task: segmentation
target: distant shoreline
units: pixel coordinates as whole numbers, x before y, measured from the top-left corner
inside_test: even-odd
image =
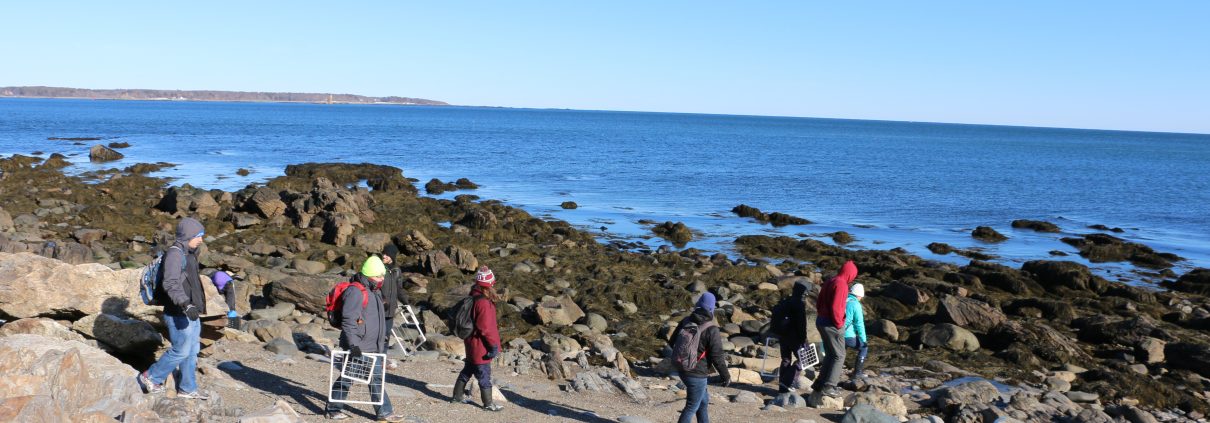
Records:
[[[10,96],[0,95],[0,98],[27,99],[63,99],[109,101],[144,101],[167,102],[214,102],[219,103],[223,102],[238,103],[274,103],[297,104],[309,104],[356,105],[392,105],[415,106],[448,106],[448,104],[431,104],[396,102],[364,102],[334,101],[330,103],[321,101],[283,100],[234,100],[226,99],[220,100],[198,99],[145,98],[108,98],[86,97],[56,96]]]
[[[10,86],[0,88],[0,98],[39,98],[62,99],[116,100],[224,102],[289,103],[332,104],[375,104],[448,106],[445,102],[420,98],[396,96],[386,96],[380,97],[349,94],[319,93],[224,91],[216,90],[168,90],[146,89],[90,89],[37,86]]]

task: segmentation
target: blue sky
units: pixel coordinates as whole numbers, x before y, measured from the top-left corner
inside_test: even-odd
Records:
[[[1049,1],[981,2],[963,1],[774,2],[632,1],[584,2],[423,2],[92,2],[37,1],[7,3],[0,31],[0,85],[42,85],[93,88],[136,88],[330,92],[421,97],[468,105],[830,117],[1210,133],[1210,1]]]

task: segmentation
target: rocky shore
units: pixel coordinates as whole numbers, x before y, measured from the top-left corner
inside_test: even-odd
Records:
[[[399,168],[369,164],[300,164],[287,167],[284,176],[234,192],[201,189],[147,176],[144,165],[68,176],[59,161],[18,155],[0,160],[0,320],[0,367],[8,377],[0,386],[0,420],[145,421],[227,421],[261,412],[302,412],[304,421],[318,417],[308,403],[288,394],[289,388],[239,376],[258,360],[290,360],[305,373],[326,372],[326,364],[310,359],[334,343],[335,332],[319,316],[327,289],[347,270],[388,243],[397,244],[413,304],[418,307],[429,342],[409,361],[447,364],[463,355],[461,340],[450,336],[439,316],[468,288],[469,275],[482,263],[494,269],[505,291],[499,318],[506,348],[499,361],[502,377],[549,384],[561,404],[634,404],[678,408],[676,380],[667,378],[662,349],[677,321],[688,311],[694,294],[709,290],[720,298],[719,321],[738,389],[728,389],[722,414],[787,419],[889,418],[893,421],[1203,421],[1210,406],[1210,270],[1200,268],[1179,276],[1168,269],[1181,258],[1100,233],[1063,239],[1091,261],[1127,261],[1155,269],[1166,280],[1161,291],[1104,280],[1079,263],[1042,259],[1013,267],[981,261],[977,255],[966,266],[934,262],[898,250],[852,250],[805,238],[745,235],[735,241],[744,258],[667,247],[645,254],[607,245],[564,222],[537,218],[519,209],[466,194],[449,201],[424,197]],[[135,278],[183,215],[200,218],[208,235],[200,256],[206,275],[224,269],[241,279],[238,312],[245,318],[243,330],[214,330],[204,351],[214,370],[203,379],[284,399],[284,404],[227,397],[204,405],[141,396],[130,375],[165,345],[156,311],[138,302]],[[866,382],[848,386],[846,397],[835,401],[810,395],[779,396],[765,373],[776,370],[778,348],[765,346],[770,308],[801,279],[818,285],[846,260],[856,261],[868,293],[864,305],[872,338]],[[693,236],[681,223],[665,222],[655,231],[676,244]],[[668,410],[639,406],[625,421],[668,420]],[[450,183],[432,180],[425,190],[474,189],[468,179]],[[553,415],[515,410],[513,419],[547,419]],[[1045,222],[1021,222],[1020,226],[1050,231]],[[763,212],[747,208],[735,212],[760,220]],[[226,310],[212,291],[212,315]],[[314,379],[308,389],[325,393],[324,380]],[[622,417],[598,412],[595,421],[616,421]],[[503,383],[505,398],[522,392]],[[397,374],[412,378],[407,364]]]

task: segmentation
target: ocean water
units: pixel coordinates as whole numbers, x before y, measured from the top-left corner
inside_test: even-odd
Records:
[[[422,180],[469,178],[483,187],[472,194],[520,206],[540,216],[565,220],[600,234],[602,239],[628,239],[655,247],[664,244],[638,220],[683,221],[701,235],[688,246],[734,254],[733,238],[745,234],[816,236],[843,229],[858,238],[852,248],[904,248],[928,258],[964,264],[966,257],[933,255],[924,248],[930,241],[979,248],[1009,265],[1048,257],[1053,249],[1073,254],[1063,259],[1084,262],[1060,237],[1093,232],[1087,225],[1098,224],[1127,229],[1121,237],[1189,258],[1175,269],[1180,274],[1194,266],[1210,267],[1210,136],[1202,135],[826,119],[651,113],[410,106],[219,103],[37,99],[0,99],[0,154],[59,153],[69,154],[75,172],[161,161],[180,164],[159,174],[198,186],[233,190],[282,174],[286,164],[310,161],[382,163],[402,167],[406,176]],[[47,137],[103,137],[130,143],[121,162],[96,165],[87,162],[87,148],[99,142],[48,141]],[[816,224],[775,228],[732,215],[729,210],[740,203],[811,219]],[[1064,234],[1041,234],[1009,227],[1013,219],[1044,219],[1063,227]],[[991,226],[1012,239],[991,245],[971,239],[969,231],[980,225]],[[1128,264],[1093,264],[1097,272],[1114,279],[1138,280]],[[578,210],[561,210],[562,201],[577,201]],[[254,171],[247,178],[235,175],[238,167]]]

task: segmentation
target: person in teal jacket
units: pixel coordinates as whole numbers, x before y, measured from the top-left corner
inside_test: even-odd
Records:
[[[846,305],[844,333],[846,349],[855,349],[858,353],[851,380],[864,379],[863,369],[868,353],[867,337],[861,300],[865,297],[864,284],[858,283],[853,285],[847,298]]]

